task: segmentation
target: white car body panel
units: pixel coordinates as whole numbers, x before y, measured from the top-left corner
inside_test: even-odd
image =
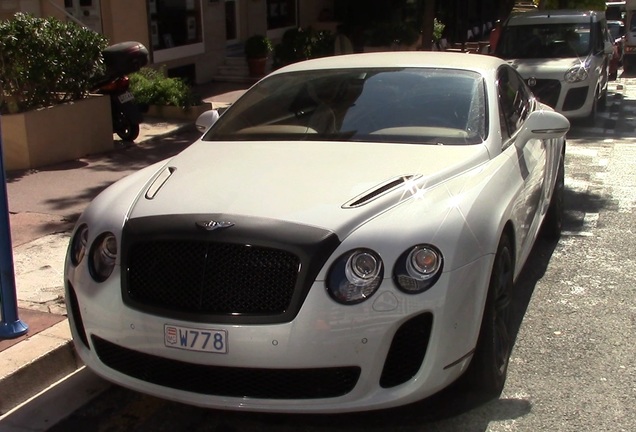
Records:
[[[601,84],[597,77],[602,76],[602,67],[605,65],[592,57],[585,59],[571,58],[563,59],[546,59],[510,60],[509,62],[525,79],[546,79],[559,81],[562,89],[556,104],[557,109],[569,118],[580,118],[589,116],[593,108],[595,92]],[[583,105],[579,109],[563,111],[564,103],[569,89],[580,88],[587,88],[587,96]],[[571,84],[567,83],[564,78],[566,72],[571,68],[586,63],[591,64],[591,72],[586,80]]]
[[[413,182],[413,187],[422,190],[488,160],[488,155],[484,146],[479,145],[468,148],[457,146],[421,146],[385,144],[362,144],[345,146],[337,142],[307,142],[299,148],[298,143],[270,143],[240,142],[212,143],[199,141],[169,162],[175,171],[152,200],[140,200],[129,217],[141,217],[170,212],[181,214],[210,213],[210,202],[227,214],[252,215],[328,228],[334,231],[342,238],[371,215],[408,197],[394,197],[387,202],[381,199],[361,209],[342,209],[343,205],[357,196],[396,176],[418,174],[423,177]],[[185,192],[200,199],[182,201],[175,209],[173,197]],[[214,171],[202,163],[195,169],[184,170],[180,167],[197,166],[196,161],[215,161]],[[239,178],[243,186],[235,188],[227,187],[227,178]],[[263,166],[262,160],[272,158],[272,163]],[[351,214],[360,214],[360,220]]]

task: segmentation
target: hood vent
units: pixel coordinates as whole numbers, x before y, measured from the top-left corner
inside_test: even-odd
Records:
[[[355,208],[363,206],[385,194],[421,177],[421,175],[404,175],[389,180],[382,184],[371,189],[356,197],[342,206],[342,208]]]
[[[146,198],[151,200],[155,197],[159,190],[165,183],[176,169],[177,168],[171,167],[167,167],[159,174],[153,182],[148,189],[146,193]]]

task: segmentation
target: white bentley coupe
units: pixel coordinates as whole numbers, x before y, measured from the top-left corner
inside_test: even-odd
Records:
[[[565,135],[569,129],[568,119],[535,99],[519,74],[502,59],[474,54],[419,52],[390,52],[336,56],[298,63],[279,69],[257,83],[222,115],[203,115],[200,124],[211,118],[202,137],[176,156],[139,171],[107,188],[87,207],[75,226],[65,266],[66,298],[75,346],[83,362],[100,376],[131,389],[187,404],[223,409],[278,412],[343,412],[373,410],[408,404],[429,397],[462,377],[483,393],[497,397],[503,388],[513,341],[509,330],[514,283],[540,233],[554,238],[560,235],[564,184]]]

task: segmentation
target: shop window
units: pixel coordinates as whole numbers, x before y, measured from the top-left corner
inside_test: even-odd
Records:
[[[149,0],[148,5],[148,9],[150,16],[150,30],[152,46],[154,50],[160,50],[190,45],[202,42],[201,13],[201,4],[199,0]]]
[[[270,30],[288,27],[293,27],[297,25],[297,9],[296,4],[297,0],[267,0],[267,16],[268,30]]]

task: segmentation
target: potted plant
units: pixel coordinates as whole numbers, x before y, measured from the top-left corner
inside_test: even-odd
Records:
[[[245,45],[245,55],[247,60],[250,73],[250,76],[257,77],[265,75],[265,67],[267,59],[273,48],[271,40],[262,35],[253,35],[246,40]]]
[[[164,65],[159,69],[144,67],[138,71],[129,75],[130,83],[130,89],[143,112],[150,117],[166,118],[195,121],[202,112],[212,109],[212,104],[201,101],[199,97],[193,93],[192,89],[183,79],[167,77]]]

